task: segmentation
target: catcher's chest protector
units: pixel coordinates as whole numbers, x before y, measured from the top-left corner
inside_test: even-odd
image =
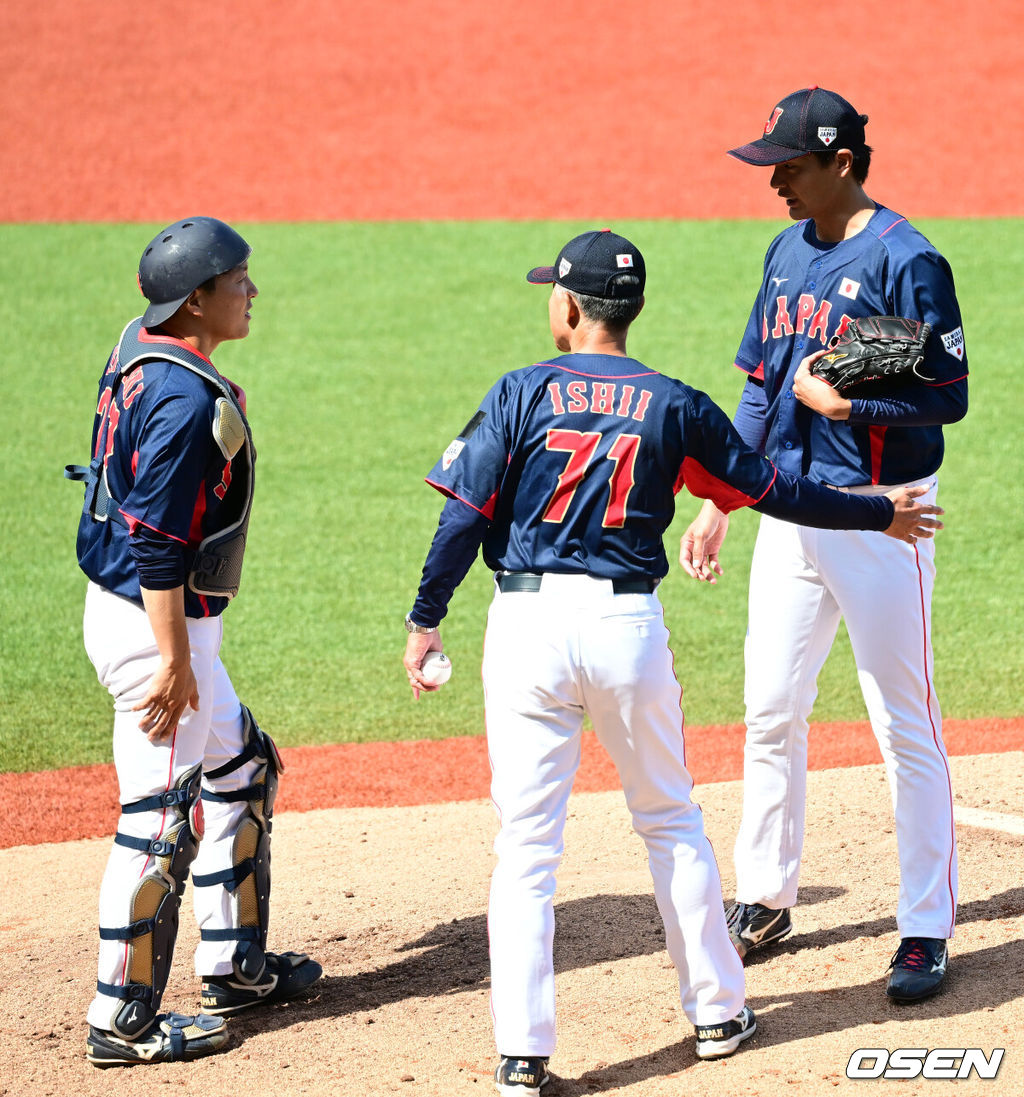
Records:
[[[123,380],[135,366],[148,359],[170,360],[196,373],[218,392],[212,429],[214,441],[227,462],[231,462],[231,489],[223,499],[224,506],[218,511],[219,529],[207,535],[196,549],[188,555],[188,586],[195,594],[232,599],[238,592],[253,496],[255,451],[248,422],[233,390],[205,358],[183,343],[150,337],[143,341],[141,320],[137,319],[126,325],[116,351],[117,372],[111,383],[110,400],[111,405]],[[111,496],[107,487],[103,456],[98,456],[87,466],[67,465],[64,475],[70,479],[84,481],[86,486],[84,510],[95,521],[113,521],[125,524],[118,510],[119,502]],[[233,461],[240,453],[242,461]]]

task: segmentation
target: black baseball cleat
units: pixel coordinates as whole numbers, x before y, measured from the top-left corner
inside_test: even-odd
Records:
[[[219,1051],[228,1040],[225,1020],[202,1015],[191,1016],[174,1013],[158,1015],[145,1032],[131,1039],[121,1037],[112,1032],[90,1025],[87,1038],[87,1060],[99,1067],[120,1066],[195,1059]]]
[[[547,1067],[548,1057],[523,1057],[503,1056],[495,1072],[494,1078],[497,1091],[505,1097],[538,1097],[541,1088],[551,1080]]]
[[[891,973],[887,982],[886,995],[898,1003],[911,1003],[925,999],[939,992],[945,979],[948,962],[948,953],[945,940],[920,937],[903,938],[890,964]]]
[[[756,1031],[756,1019],[752,1010],[746,1005],[733,1020],[713,1025],[696,1026],[696,1052],[698,1059],[707,1060],[727,1057],[733,1054],[742,1042],[752,1036]]]
[[[779,941],[793,931],[789,908],[772,909],[760,904],[746,904],[736,901],[726,910],[726,920],[730,938],[741,959],[754,949],[760,949]]]
[[[204,1014],[221,1015],[232,1014],[258,1005],[275,1003],[295,997],[322,977],[323,968],[304,953],[290,952],[280,953],[267,952],[265,968],[258,982],[249,983],[234,974],[219,976],[204,976],[202,983],[201,1007]]]

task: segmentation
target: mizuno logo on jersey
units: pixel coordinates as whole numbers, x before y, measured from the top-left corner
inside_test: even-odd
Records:
[[[958,327],[953,331],[941,335],[941,339],[946,352],[962,361],[965,354],[965,342],[962,327]]]

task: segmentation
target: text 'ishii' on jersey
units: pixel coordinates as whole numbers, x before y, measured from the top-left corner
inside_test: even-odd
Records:
[[[646,389],[637,390],[635,385],[609,382],[574,380],[563,385],[559,382],[550,382],[547,387],[551,401],[553,414],[582,413],[607,414],[643,422],[653,393]]]

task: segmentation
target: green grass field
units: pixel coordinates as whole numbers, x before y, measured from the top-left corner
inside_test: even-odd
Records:
[[[421,480],[499,373],[551,355],[545,290],[526,285],[525,270],[553,259],[561,243],[590,223],[432,223],[243,225],[254,250],[251,269],[260,290],[249,339],[218,350],[217,367],[245,386],[259,455],[256,502],[241,594],[227,612],[224,658],[241,697],[283,745],[481,734],[483,728],[479,660],[491,578],[479,561],[455,596],[442,633],[456,673],[442,693],[412,702],[400,661],[406,639],[401,620],[412,601],[442,500]],[[64,463],[86,459],[98,374],[123,324],[142,310],[133,272],[143,245],[160,226],[0,226],[3,472],[0,656],[0,770],[31,770],[109,760],[110,704],[81,647],[84,582],[73,551],[82,490],[61,477]],[[947,460],[940,477],[948,527],[940,536],[934,628],[938,690],[947,717],[1009,716],[1021,713],[1022,442],[1012,378],[1019,367],[1019,288],[1024,281],[1024,220],[921,223],[953,265],[964,315],[972,375],[972,406],[967,418],[947,431]],[[774,222],[630,222],[614,226],[638,242],[648,261],[648,305],[630,337],[631,354],[708,392],[732,413],[742,377],[730,364],[758,282],[763,250],[780,225]],[[723,560],[727,575],[714,589],[690,582],[677,566],[662,587],[690,724],[740,722],[747,563],[758,516],[745,511],[734,518]],[[860,719],[864,716],[848,646],[842,636],[822,676],[815,719]],[[698,503],[684,494],[667,540],[670,561]]]

